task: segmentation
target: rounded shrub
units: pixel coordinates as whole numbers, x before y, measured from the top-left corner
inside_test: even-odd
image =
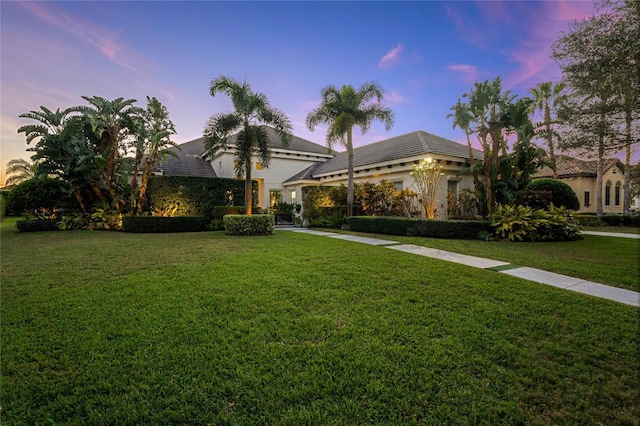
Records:
[[[558,180],[544,178],[542,179],[538,179],[531,181],[527,186],[528,191],[545,192],[551,192],[551,198],[550,202],[557,207],[563,207],[570,210],[577,210],[580,208],[580,204],[577,195],[570,186],[563,182]]]

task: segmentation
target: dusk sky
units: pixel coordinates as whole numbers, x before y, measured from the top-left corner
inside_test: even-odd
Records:
[[[451,106],[476,82],[502,76],[504,88],[522,96],[538,82],[560,79],[560,71],[550,56],[550,46],[574,19],[582,19],[595,12],[591,1],[542,1],[524,2],[498,1],[400,2],[41,2],[1,1],[1,124],[0,185],[8,160],[31,157],[23,134],[17,134],[17,128],[32,121],[17,116],[43,106],[54,109],[86,104],[81,95],[138,100],[137,106],[145,107],[147,95],[156,97],[166,106],[178,132],[173,138],[178,144],[200,137],[206,121],[212,114],[233,110],[226,95],[209,96],[209,82],[220,74],[250,83],[255,91],[264,93],[273,105],[291,117],[293,134],[324,145],[326,128],[319,127],[312,133],[304,126],[307,113],[319,105],[321,89],[329,84],[339,86],[375,81],[385,89],[385,103],[395,113],[395,125],[389,133],[376,123],[364,137],[357,130],[353,138],[357,146],[418,130],[422,130],[461,142],[465,140],[462,130],[452,128],[452,121],[446,117]]]

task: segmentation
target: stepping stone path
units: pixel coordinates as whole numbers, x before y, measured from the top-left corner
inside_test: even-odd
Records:
[[[377,246],[384,246],[390,249],[479,268],[492,270],[509,275],[560,288],[611,300],[636,307],[640,306],[640,293],[620,288],[605,285],[529,267],[522,267],[504,262],[419,246],[411,244],[401,244],[395,241],[313,230],[302,228],[278,228],[278,229],[333,238]],[[630,238],[640,238],[640,234],[613,234],[607,233],[585,232],[585,234],[610,236]]]

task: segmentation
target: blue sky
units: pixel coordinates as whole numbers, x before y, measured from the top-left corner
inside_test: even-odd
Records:
[[[208,85],[213,78],[223,75],[248,82],[291,118],[296,135],[324,145],[325,133],[321,126],[311,133],[304,125],[307,113],[319,105],[321,89],[327,85],[361,84],[373,80],[385,89],[385,104],[394,111],[396,121],[392,131],[386,132],[382,125],[374,125],[365,136],[355,135],[356,146],[421,129],[463,143],[465,135],[446,118],[450,108],[475,82],[502,76],[504,87],[521,96],[540,81],[560,79],[558,67],[549,57],[551,44],[573,19],[581,19],[595,13],[592,1],[544,1],[522,2],[496,0],[492,1],[354,2],[42,2],[0,1],[1,31],[1,123],[0,182],[4,181],[5,164],[13,158],[29,158],[28,146],[17,128],[30,122],[17,115],[44,106],[53,109],[83,104],[82,95],[134,99],[143,107],[147,96],[154,96],[166,105],[178,132],[173,139],[180,143],[200,137],[206,120],[215,113],[233,109],[225,95],[209,96]]]

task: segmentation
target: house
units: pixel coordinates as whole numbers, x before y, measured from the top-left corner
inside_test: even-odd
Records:
[[[583,160],[564,155],[558,155],[556,159],[557,169],[557,178],[570,186],[576,194],[580,203],[579,213],[596,213],[596,194],[597,160]],[[604,167],[602,195],[603,213],[623,213],[623,198],[624,166],[619,159],[610,158],[605,160]],[[553,171],[548,167],[543,167],[533,178],[553,178]]]
[[[354,149],[354,183],[388,181],[393,182],[398,189],[411,188],[413,183],[410,173],[414,166],[429,156],[435,159],[442,168],[438,204],[443,206],[438,210],[446,214],[446,199],[447,191],[455,192],[467,188],[473,189],[473,180],[470,172],[465,171],[469,165],[469,152],[467,146],[423,131],[415,131]],[[258,206],[267,207],[277,200],[302,204],[302,188],[306,186],[323,185],[338,185],[347,183],[347,152],[331,152],[325,147],[295,136],[287,148],[283,147],[279,138],[273,129],[267,128],[270,133],[272,162],[267,169],[255,157],[253,163],[252,178],[258,182],[259,194]],[[164,175],[200,175],[207,167],[214,171],[212,175],[223,177],[234,177],[234,145],[232,137],[227,149],[218,151],[208,159],[204,155],[203,138],[180,145],[184,151],[177,151],[178,158],[170,157],[166,165],[160,167]],[[474,149],[475,158],[482,158],[482,153]]]

